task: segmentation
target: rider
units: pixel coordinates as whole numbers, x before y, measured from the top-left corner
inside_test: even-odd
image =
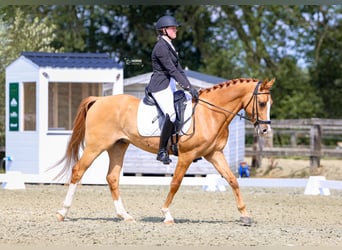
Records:
[[[149,83],[147,86],[147,90],[154,98],[162,112],[164,113],[165,117],[161,131],[159,150],[156,158],[164,164],[169,164],[171,161],[168,154],[167,145],[173,130],[173,125],[176,119],[176,116],[174,106],[174,98],[173,94],[176,90],[176,83],[185,90],[189,91],[192,96],[195,100],[198,100],[198,92],[190,83],[185,74],[182,67],[179,62],[178,54],[171,41],[176,38],[177,27],[181,25],[171,16],[163,16],[156,22],[156,27],[158,34],[158,40],[153,49],[152,54],[152,63],[153,73]]]

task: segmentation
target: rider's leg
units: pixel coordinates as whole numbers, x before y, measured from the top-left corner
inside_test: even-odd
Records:
[[[163,126],[161,132],[159,148],[159,153],[158,151],[157,159],[165,164],[169,164],[171,161],[171,159],[169,157],[167,147],[169,139],[172,134],[173,128],[173,123],[171,122],[168,114],[166,114]]]
[[[176,118],[176,116],[174,106],[174,102],[173,91],[172,87],[169,86],[169,87],[163,90],[158,92],[152,93],[153,96],[157,102],[161,110],[165,115],[165,117],[161,131],[159,150],[157,157],[157,159],[165,164],[169,164],[171,161],[168,154],[167,146],[169,139],[172,134],[173,130],[173,125]]]

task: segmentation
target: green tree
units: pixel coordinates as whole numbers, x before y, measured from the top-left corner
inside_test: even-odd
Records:
[[[309,28],[308,36],[314,39],[309,40],[310,44],[313,49],[307,51],[308,58],[313,59],[310,68],[311,84],[319,90],[319,94],[324,103],[324,106],[321,117],[328,118],[342,118],[342,111],[340,108],[342,105],[342,49],[342,10],[341,6],[317,6],[313,9],[306,9],[307,13],[307,21]]]
[[[323,104],[317,90],[310,82],[310,77],[298,62],[299,60],[303,62],[308,62],[306,53],[311,46],[308,34],[310,34],[306,18],[307,14],[306,9],[299,6],[232,6],[226,5],[216,8],[219,18],[218,25],[222,28],[217,31],[217,36],[226,38],[223,42],[225,48],[230,48],[232,52],[228,56],[228,60],[233,59],[236,65],[242,65],[239,67],[231,68],[236,72],[232,72],[234,79],[241,68],[245,73],[242,75],[258,78],[270,78],[275,77],[277,80],[272,92],[275,107],[271,109],[274,118],[294,118],[318,116],[322,113]],[[314,9],[309,9],[313,13],[318,12]],[[312,101],[316,101],[313,106]],[[306,93],[305,97],[302,93]]]
[[[152,71],[151,60],[151,53],[157,38],[157,33],[155,29],[155,24],[159,17],[166,15],[172,15],[182,24],[178,30],[177,37],[174,41],[175,47],[179,50],[179,54],[183,67],[188,67],[196,71],[202,64],[202,53],[205,49],[206,42],[210,40],[209,19],[209,14],[205,7],[201,6],[145,6],[147,5],[137,6],[127,6],[113,7],[110,17],[107,18],[107,28],[113,32],[101,35],[108,46],[110,43],[109,51],[115,51],[121,62],[125,62],[125,59],[130,58],[140,59],[144,66],[138,65],[125,65],[125,76],[127,77],[141,73]],[[118,21],[122,24],[118,26]]]
[[[323,100],[319,95],[318,91],[314,86],[310,84],[310,76],[302,69],[297,66],[296,62],[296,58],[289,56],[290,57],[285,57],[278,63],[277,78],[277,87],[271,90],[274,101],[272,108],[272,117],[279,119],[292,119],[309,118],[315,115],[315,117],[322,117]],[[285,82],[288,84],[283,84]]]
[[[89,22],[88,16],[91,11],[91,6],[71,5],[27,5],[20,8],[25,12],[26,16],[32,18],[37,17],[41,20],[49,27],[54,27],[54,36],[49,45],[53,48],[70,52],[91,52],[91,44],[87,39],[90,35],[85,28],[85,23]]]

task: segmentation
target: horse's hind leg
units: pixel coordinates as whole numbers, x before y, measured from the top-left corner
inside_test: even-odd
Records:
[[[241,223],[242,221],[244,225],[249,225],[252,223],[252,219],[250,217],[248,213],[244,202],[240,191],[239,185],[235,176],[230,169],[228,164],[224,156],[223,152],[219,151],[215,151],[217,152],[213,152],[210,156],[206,156],[205,158],[214,165],[217,170],[223,177],[228,183],[231,187],[237,203],[237,207],[239,211],[241,214],[241,219],[240,217]]]
[[[77,184],[81,179],[85,172],[87,170],[94,160],[99,154],[99,152],[90,152],[88,148],[85,148],[84,152],[82,156],[78,162],[75,165],[72,170],[72,174],[70,183],[69,185],[67,194],[64,200],[62,209],[57,211],[57,212],[56,216],[58,221],[63,221],[65,218],[72,204],[73,198],[76,191],[77,185]]]
[[[114,201],[114,205],[116,210],[117,216],[125,221],[134,221],[134,218],[130,215],[129,215],[124,207],[120,194],[119,185],[120,175],[122,168],[125,153],[129,145],[128,143],[121,141],[117,141],[111,148],[107,150],[108,152],[110,162],[109,163],[109,168],[107,176],[107,181]]]

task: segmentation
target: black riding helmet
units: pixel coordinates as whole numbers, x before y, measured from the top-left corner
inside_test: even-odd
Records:
[[[163,17],[159,18],[156,24],[156,29],[159,30],[163,28],[170,27],[170,26],[174,26],[178,27],[181,26],[176,20],[174,17],[170,16],[161,16]]]

